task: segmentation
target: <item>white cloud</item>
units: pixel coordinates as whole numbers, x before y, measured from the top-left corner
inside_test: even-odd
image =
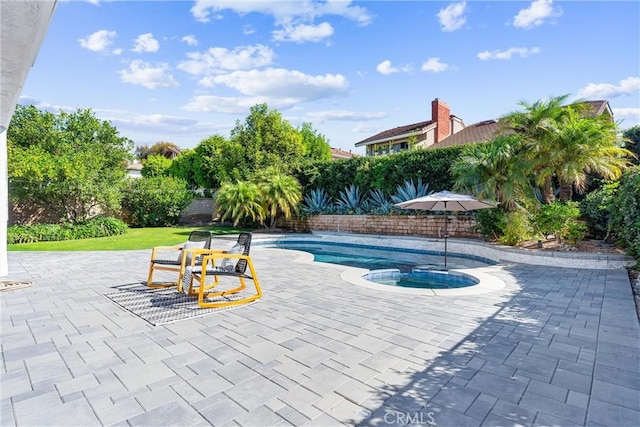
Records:
[[[333,27],[328,22],[324,22],[317,25],[307,25],[303,24],[295,26],[285,25],[284,24],[283,29],[273,31],[272,33],[274,41],[289,41],[299,43],[308,42],[318,42],[333,35],[334,31]]]
[[[262,45],[255,45],[253,46],[241,46],[231,50],[221,47],[215,47],[203,52],[195,52],[187,53],[188,60],[179,63],[177,67],[181,70],[193,75],[204,75],[212,73],[218,73],[229,71],[248,69],[270,65],[273,61],[275,54],[269,47]]]
[[[523,58],[536,54],[540,53],[540,49],[536,47],[530,48],[519,48],[513,47],[503,51],[484,51],[477,54],[477,57],[482,60],[498,59],[502,60],[506,60],[511,59],[512,56],[517,55]]]
[[[449,67],[449,65],[440,61],[440,58],[436,57],[432,57],[423,63],[421,70],[425,71],[429,71],[435,73],[446,71]]]
[[[94,52],[119,55],[122,50],[120,49],[116,49],[109,51],[108,49],[112,44],[117,35],[116,31],[100,30],[84,38],[78,39],[80,46]]]
[[[140,60],[133,60],[130,64],[128,69],[118,71],[122,82],[143,86],[149,89],[154,89],[162,87],[177,87],[179,85],[168,71],[169,67],[168,64],[162,63],[153,66],[150,64]]]
[[[637,94],[640,90],[640,77],[628,77],[620,81],[619,85],[604,83],[590,83],[579,91],[577,95],[578,98],[591,99],[604,99],[616,97],[622,95]]]
[[[196,46],[198,45],[198,41],[196,37],[193,35],[188,35],[183,37],[182,37],[181,41],[186,43],[187,45],[192,46]]]
[[[355,126],[352,130],[353,132],[358,133],[363,133],[372,134],[379,131],[380,130],[380,126],[371,124],[360,124]]]
[[[158,51],[160,46],[158,41],[154,38],[152,33],[146,33],[140,35],[136,38],[134,42],[134,46],[132,49],[133,52],[141,53],[142,52],[149,52],[153,53]]]
[[[561,8],[553,8],[553,0],[534,0],[528,8],[520,10],[513,20],[513,25],[518,28],[529,29],[543,25],[546,19],[558,17],[562,14]]]
[[[404,66],[400,67],[396,67],[392,66],[391,60],[386,60],[376,65],[376,70],[383,75],[387,75],[402,72],[406,72],[411,71],[412,67],[408,64]]]
[[[466,23],[466,18],[464,15],[466,11],[466,1],[456,3],[452,3],[437,13],[438,18],[443,31],[450,32],[460,29]]]
[[[622,117],[623,118],[629,117],[638,119],[639,117],[640,119],[640,107],[630,107],[628,108],[612,108],[613,114],[614,112],[614,117],[618,118]]]
[[[281,1],[248,1],[226,0],[196,0],[191,12],[195,19],[201,22],[209,22],[209,13],[222,11],[228,9],[238,14],[243,15],[254,12],[273,16],[277,25],[305,22],[312,22],[315,18],[326,15],[334,15],[341,16],[356,22],[360,25],[367,25],[372,21],[373,17],[364,7],[352,5],[352,0],[327,0],[322,2],[314,1],[285,0]]]
[[[311,101],[343,94],[348,90],[349,84],[346,78],[340,74],[310,75],[294,70],[268,68],[264,70],[238,71],[228,74],[212,77],[214,84],[221,84],[234,89],[245,95],[252,96],[262,96],[274,99],[290,99],[299,102]]]
[[[311,112],[306,115],[315,122],[322,123],[326,121],[370,121],[386,117],[388,113],[380,112],[357,112],[342,110],[329,110],[325,111]]]
[[[249,24],[247,24],[243,26],[242,29],[244,35],[250,35],[255,33],[257,31]]]
[[[212,113],[235,114],[240,114],[247,113],[253,105],[270,101],[264,97],[224,97],[209,95],[199,95],[194,97],[185,105],[181,108],[187,111]],[[270,108],[290,108],[291,104],[288,105],[269,103]]]

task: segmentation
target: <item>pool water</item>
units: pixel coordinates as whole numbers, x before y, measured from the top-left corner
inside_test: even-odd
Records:
[[[280,248],[304,251],[313,254],[315,262],[323,262],[372,270],[386,270],[363,276],[367,280],[386,285],[410,288],[438,289],[449,288],[457,288],[474,285],[478,282],[466,275],[452,274],[440,270],[444,270],[444,256],[442,252],[381,247],[355,244],[326,242],[300,241],[278,242],[276,246]],[[492,260],[482,258],[449,253],[447,257],[447,269],[459,269],[480,267],[495,264]]]

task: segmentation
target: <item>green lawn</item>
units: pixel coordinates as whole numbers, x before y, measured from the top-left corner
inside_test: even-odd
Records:
[[[215,235],[236,234],[242,231],[251,231],[246,229],[227,227],[161,227],[157,228],[131,228],[123,235],[99,238],[73,240],[49,242],[40,242],[8,245],[8,251],[88,251],[149,249],[155,246],[170,245],[178,244],[186,241],[190,232],[194,230],[209,230]]]

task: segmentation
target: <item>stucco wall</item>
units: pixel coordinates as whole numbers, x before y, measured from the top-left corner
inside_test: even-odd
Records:
[[[402,235],[433,237],[444,237],[444,216],[366,215],[322,215],[304,220],[297,220],[279,221],[277,227],[297,232],[314,231],[325,231],[348,232],[364,234]],[[450,237],[481,238],[480,234],[471,229],[477,224],[472,216],[448,216],[447,231]]]

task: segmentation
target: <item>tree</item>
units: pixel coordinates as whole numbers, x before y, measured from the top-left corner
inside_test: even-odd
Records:
[[[186,183],[188,188],[194,189],[200,186],[196,181],[196,173],[197,153],[192,149],[187,149],[182,151],[171,163],[167,171],[168,175],[177,178],[184,180]]]
[[[304,158],[314,161],[327,161],[331,160],[331,151],[329,143],[326,137],[313,128],[311,123],[305,122],[298,130],[302,138],[302,142],[304,149],[303,154]]]
[[[640,166],[640,126],[637,125],[628,129],[623,132],[623,136],[625,144],[625,148],[634,154],[635,158],[634,157],[633,163]]]
[[[168,171],[173,161],[161,155],[151,154],[144,162],[141,171],[141,175],[144,177],[149,177],[168,176]]]
[[[513,133],[518,134],[526,148],[526,152],[528,157],[540,160],[546,159],[550,154],[552,144],[549,140],[556,128],[557,123],[562,122],[562,116],[568,111],[563,106],[569,95],[567,94],[562,96],[552,97],[547,100],[539,100],[531,104],[520,100],[519,104],[525,111],[519,111],[508,114],[501,119],[502,129],[504,136]],[[533,172],[537,183],[540,187],[544,203],[551,203],[555,198],[551,176]],[[544,160],[531,166],[535,169],[544,167]]]
[[[85,220],[99,213],[110,212],[119,208],[121,194],[120,189],[126,173],[126,166],[133,144],[128,138],[120,136],[116,128],[106,121],[99,121],[90,109],[78,110],[72,113],[61,112],[57,114],[38,110],[35,106],[24,106],[18,105],[10,123],[7,134],[10,195],[13,199],[34,205],[47,207],[64,219],[73,222]]]
[[[156,155],[165,156],[166,150],[171,149],[179,152],[180,151],[179,147],[175,144],[170,142],[163,141],[159,141],[150,147],[146,144],[142,145],[136,147],[135,152],[135,157],[142,161],[147,159],[150,155]]]
[[[284,171],[288,172],[293,164],[303,155],[304,151],[302,137],[281,115],[277,110],[269,110],[267,103],[254,105],[250,110],[250,114],[243,123],[237,121],[231,132],[231,141],[241,145],[243,158],[242,163],[245,167],[246,175],[242,179],[250,179],[254,173],[272,166],[277,167]]]
[[[264,209],[261,203],[260,189],[258,185],[252,182],[246,181],[240,181],[236,183],[228,182],[223,184],[216,193],[215,198],[215,211],[220,216],[221,222],[229,218],[233,220],[235,227],[241,222],[249,220],[263,222],[265,215]]]
[[[619,179],[629,163],[628,158],[633,155],[630,151],[618,146],[618,132],[617,125],[603,116],[595,117],[588,117],[568,106],[567,111],[562,120],[546,141],[548,157],[537,159],[540,166],[539,171],[542,178],[555,176],[560,184],[560,199],[564,201],[571,201],[574,186],[581,193],[587,186],[587,174],[593,172],[608,180]]]
[[[295,178],[275,171],[269,171],[261,177],[258,183],[263,208],[265,215],[269,220],[268,228],[274,228],[276,221],[279,216],[289,219],[299,203],[302,199],[302,193],[300,185]]]
[[[454,189],[458,191],[467,191],[480,198],[496,200],[507,210],[521,210],[532,201],[535,200],[531,183],[531,162],[524,154],[522,142],[516,134],[509,136],[500,136],[487,143],[466,145],[459,160],[452,165],[451,171],[455,181]]]
[[[218,135],[214,135],[204,140],[196,147],[195,152],[194,175],[198,186],[205,188],[218,188],[223,182],[232,182],[237,180],[246,179],[251,175],[250,170],[248,165],[244,163],[244,151],[242,146],[238,142],[230,140]]]

